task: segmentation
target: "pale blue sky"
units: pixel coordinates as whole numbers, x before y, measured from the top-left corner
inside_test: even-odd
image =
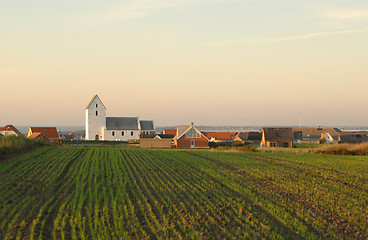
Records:
[[[173,125],[193,122],[204,125],[299,125],[301,116],[305,125],[368,125],[367,101],[368,75],[367,61],[368,57],[368,2],[349,0],[304,1],[252,0],[162,0],[142,1],[134,0],[122,1],[92,0],[34,1],[17,0],[2,2],[0,10],[0,78],[2,110],[0,114],[0,125],[84,125],[84,109],[94,94],[98,94],[107,107],[109,116],[139,116],[146,119],[154,119],[157,125]]]

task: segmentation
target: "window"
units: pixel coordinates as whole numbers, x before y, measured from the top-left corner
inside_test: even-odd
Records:
[[[96,116],[98,116],[98,111],[96,111]]]
[[[123,132],[122,130],[122,136],[126,135],[125,134],[124,130]]]
[[[98,104],[96,104],[96,108],[98,108]]]
[[[132,130],[131,132],[131,136],[135,135],[134,134]]]
[[[115,136],[115,131],[112,131],[112,136]]]
[[[186,138],[200,138],[200,134],[193,128],[191,128],[185,135]]]

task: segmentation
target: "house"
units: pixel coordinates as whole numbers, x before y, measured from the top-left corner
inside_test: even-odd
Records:
[[[151,138],[142,138],[139,140],[139,144],[140,148],[171,148],[172,146],[172,139],[168,138],[159,139]]]
[[[260,131],[250,131],[252,132],[248,132],[247,140],[250,142],[260,142],[262,139],[262,132]]]
[[[32,139],[36,139],[47,142],[52,142],[51,139],[46,136],[41,132],[35,132],[33,133],[26,138]]]
[[[175,135],[176,135],[177,131],[177,129],[164,129],[162,133],[164,134]]]
[[[314,142],[318,143],[322,135],[320,134],[329,133],[334,139],[338,139],[338,136],[341,131],[337,128],[323,128],[319,126],[318,128],[292,128],[294,135],[294,140],[300,142],[306,142],[311,143],[309,142]]]
[[[293,139],[294,141],[292,128],[284,127],[277,128],[273,127],[264,127],[263,130],[262,134],[261,147],[289,147],[289,148],[293,147]]]
[[[322,133],[319,142],[322,143],[328,144],[338,142],[338,139],[334,139],[327,131],[326,133]]]
[[[155,132],[155,128],[153,120],[139,120],[139,117],[106,117],[106,108],[100,98],[96,94],[87,106],[85,110],[86,118],[85,127],[86,131],[85,140],[99,140],[103,141],[107,140],[112,141],[137,141],[142,133],[146,134],[150,134]]]
[[[232,133],[230,132],[202,132],[209,140],[211,142],[230,142],[232,139]]]
[[[157,139],[172,139],[177,135],[169,134],[156,134],[154,138]]]
[[[4,127],[0,127],[0,134],[2,134],[4,136],[9,136],[13,135],[18,136],[23,136],[23,134],[16,128],[12,125],[7,125]]]
[[[232,141],[237,142],[243,142],[247,141],[248,135],[250,133],[246,132],[241,132],[237,133],[234,137],[233,135]]]
[[[173,140],[174,140],[174,144],[176,148],[209,148],[208,143],[209,139],[202,133],[197,129],[194,127],[193,123],[189,126],[178,126],[177,129],[177,133]]]
[[[156,133],[154,125],[154,122],[152,121],[141,120],[140,123],[140,127],[141,131],[140,138],[155,138],[153,137],[157,134]]]
[[[57,127],[31,127],[28,132],[27,137],[28,138],[30,138],[32,136],[34,139],[36,135],[35,133],[41,133],[48,138],[50,142],[58,144],[60,143],[60,140],[58,132],[56,128]]]
[[[338,141],[341,143],[357,143],[368,142],[368,132],[364,131],[352,132],[345,132],[347,131],[339,133]]]

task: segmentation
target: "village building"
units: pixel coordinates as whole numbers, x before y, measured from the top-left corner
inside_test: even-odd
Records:
[[[142,134],[152,134],[152,138],[154,136],[155,130],[154,122],[151,120],[139,120],[139,117],[106,117],[106,108],[100,98],[96,94],[87,106],[85,110],[86,118],[85,127],[86,133],[85,140],[116,141],[131,141],[138,140]]]
[[[305,142],[310,143],[318,143],[322,135],[322,134],[327,133],[335,140],[337,141],[339,133],[342,132],[337,128],[323,128],[319,126],[318,128],[299,128],[292,128],[293,133],[294,137],[294,141],[301,143]]]
[[[293,140],[294,140],[292,128],[284,127],[277,128],[273,127],[264,127],[262,133],[261,147],[281,147],[292,148],[293,146]]]
[[[209,140],[209,142],[231,142],[233,135],[231,132],[202,132]]]
[[[27,138],[31,138],[31,136],[34,138],[40,134],[37,133],[42,133],[44,136],[48,138],[50,142],[57,144],[61,143],[60,142],[60,138],[57,130],[56,127],[31,127],[28,132],[27,137]]]
[[[322,145],[323,142],[324,144],[337,143],[338,141],[338,139],[334,139],[330,134],[326,132],[327,133],[322,133],[321,137],[319,141]]]
[[[364,131],[350,132],[345,132],[347,131],[339,133],[338,141],[341,143],[357,143],[368,142],[368,132]]]
[[[162,133],[162,134],[175,135],[177,134],[177,129],[176,128],[174,129],[164,129]]]
[[[246,132],[239,132],[234,135],[236,136],[233,136],[232,141],[235,142],[246,142],[248,137],[248,134],[250,133]]]
[[[177,135],[169,134],[156,134],[154,138],[157,139],[172,139]]]
[[[174,140],[174,144],[176,148],[206,148],[210,147],[208,145],[209,139],[202,133],[196,128],[194,127],[193,123],[189,126],[178,126],[177,129],[177,133],[173,140]]]
[[[12,125],[7,125],[4,127],[0,127],[0,134],[4,136],[13,136],[11,135],[18,136],[23,136],[23,134],[16,128]]]
[[[36,139],[47,142],[52,142],[51,139],[44,135],[43,133],[39,132],[35,132],[33,133],[26,138],[32,139]]]

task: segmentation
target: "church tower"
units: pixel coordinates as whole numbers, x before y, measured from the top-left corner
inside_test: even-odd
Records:
[[[104,104],[102,102],[98,95],[95,95],[87,106],[86,108],[85,137],[86,140],[104,140],[104,130],[106,126],[106,108]]]

